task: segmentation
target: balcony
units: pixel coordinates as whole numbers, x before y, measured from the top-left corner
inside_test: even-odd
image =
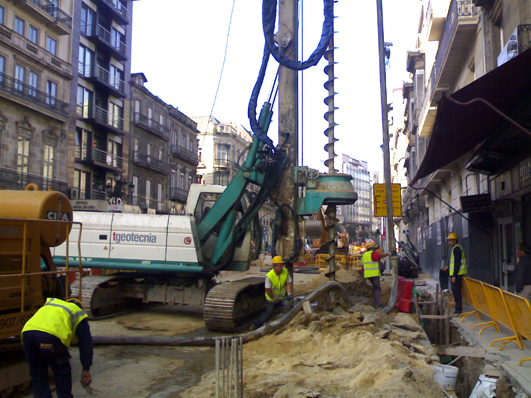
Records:
[[[96,69],[92,76],[88,80],[98,84],[102,88],[106,90],[111,92],[111,94],[118,98],[126,98],[126,88],[125,81],[121,79],[117,76],[112,74],[107,70],[101,66],[98,65],[95,69]]]
[[[170,171],[170,167],[168,163],[149,155],[144,155],[137,152],[139,151],[135,151],[134,154],[134,161],[133,159],[134,164],[138,165],[142,167],[156,171],[166,175],[168,175]]]
[[[445,24],[446,17],[448,14],[448,10],[449,0],[430,0],[427,8],[425,18],[427,22],[427,35],[429,41],[439,41],[443,33]]]
[[[86,119],[92,119],[95,123],[107,128],[113,131],[114,133],[123,135],[125,132],[125,122],[123,118],[115,114],[110,113],[109,111],[98,106],[93,107],[92,117]]]
[[[37,89],[3,73],[0,72],[0,95],[13,100],[18,99],[24,100],[21,104],[38,111],[33,105],[37,105],[40,109],[52,112],[49,116],[57,115],[61,116],[59,120],[64,122],[68,114],[69,104],[60,100],[53,96]]]
[[[72,17],[48,0],[14,0],[13,2],[38,20],[43,23],[55,33],[59,35],[67,35],[72,33]]]
[[[100,0],[100,4],[104,5],[110,9],[117,21],[121,25],[129,25],[128,10],[119,0]]]
[[[112,56],[113,56],[120,61],[125,61],[128,59],[127,54],[128,49],[126,45],[119,38],[112,36],[110,32],[102,26],[98,25],[95,35],[88,37],[94,41],[96,41],[96,44],[103,44],[102,50],[104,48],[108,49]]]
[[[61,192],[67,195],[67,182],[60,180],[22,172],[8,168],[0,167],[0,184],[4,189],[19,190],[24,190],[28,184],[33,183],[37,185],[40,190],[52,190]]]
[[[419,118],[419,136],[428,137],[433,127],[436,111],[436,105],[443,92],[449,92],[454,85],[463,67],[464,62],[475,39],[479,22],[478,14],[472,0],[452,0],[439,46],[426,91]]]
[[[170,132],[169,128],[144,115],[140,113],[134,113],[134,119],[135,125],[136,125],[146,130],[164,138],[169,139]]]
[[[56,71],[69,79],[72,79],[72,68],[71,64],[59,58],[54,56],[43,48],[31,42],[26,38],[16,33],[3,25],[0,25],[0,37],[3,44],[13,47],[30,57],[31,57],[34,62],[39,63]]]
[[[196,152],[191,151],[180,145],[174,145],[171,145],[171,154],[197,166],[198,162],[198,156]]]
[[[170,190],[170,200],[175,201],[181,202],[185,203],[187,199],[188,193],[188,191],[180,188],[174,187],[173,186]]]
[[[80,146],[75,146],[75,161],[80,163],[84,163],[99,166],[101,166],[113,171],[122,170],[123,168],[123,158],[116,155],[112,153],[96,148],[91,148],[91,150],[86,149],[82,150]]]

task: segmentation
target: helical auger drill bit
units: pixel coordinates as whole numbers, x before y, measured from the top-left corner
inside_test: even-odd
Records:
[[[334,158],[337,157],[334,148],[335,143],[337,140],[334,135],[334,129],[336,125],[334,118],[336,109],[334,101],[335,94],[334,87],[335,76],[334,71],[335,62],[334,59],[334,35],[332,35],[328,49],[325,53],[324,56],[328,63],[324,68],[324,72],[328,78],[324,86],[328,92],[328,96],[324,99],[324,103],[328,106],[328,110],[323,117],[328,121],[328,127],[323,134],[328,137],[328,141],[324,148],[329,157],[324,162],[328,169],[328,174],[333,174],[338,173],[334,165]],[[328,205],[325,214],[328,219],[326,226],[328,240],[324,244],[328,249],[328,270],[327,275],[330,280],[335,280],[335,276],[336,266],[335,262],[336,242],[335,226],[339,221],[336,216],[336,205]]]

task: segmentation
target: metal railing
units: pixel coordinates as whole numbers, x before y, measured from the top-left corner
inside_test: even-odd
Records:
[[[102,26],[98,24],[97,31],[97,35],[99,39],[105,43],[110,47],[114,49],[121,55],[125,58],[127,58],[127,46],[120,40],[115,37],[113,38],[110,32]]]
[[[125,87],[126,89],[125,81],[121,79],[115,75],[114,76],[106,69],[99,65],[98,65],[94,74],[97,79],[102,82],[112,87],[117,90],[121,93],[125,95]]]
[[[520,54],[531,47],[531,24],[520,24],[522,25],[518,25],[517,29],[518,37],[518,54]]]
[[[173,155],[177,155],[186,160],[194,164],[198,164],[198,156],[196,152],[191,151],[184,147],[180,145],[173,144],[172,146],[171,144],[171,151]]]
[[[175,187],[171,187],[173,188],[170,188],[170,198],[171,200],[175,200],[183,202],[186,202],[188,194],[187,190]]]
[[[63,116],[68,116],[68,103],[60,100],[56,97],[35,88],[23,82],[5,74],[5,73],[0,72],[0,91],[3,91],[29,101],[41,107],[59,114]]]
[[[20,171],[2,167],[0,167],[0,189],[24,190],[28,184],[32,183],[37,185],[40,190],[49,190],[49,189],[67,194],[67,181],[55,179],[28,173],[20,172]]]
[[[152,156],[141,154],[136,150],[134,153],[134,163],[149,168],[168,174],[170,170],[170,167],[168,163],[156,158]]]
[[[124,21],[128,21],[128,11],[126,7],[118,0],[103,0],[103,2],[118,13],[124,20]]]
[[[134,122],[141,127],[150,131],[161,135],[168,138],[169,136],[169,128],[152,119],[147,117],[147,116],[140,113],[134,113]]]
[[[48,0],[31,0],[32,2],[43,10],[49,15],[54,18],[56,22],[60,24],[69,29],[73,28],[72,27],[72,17]]]
[[[90,152],[87,147],[82,150],[80,146],[75,146],[74,153],[75,151],[75,159],[85,161],[93,161],[101,164],[105,164],[113,167],[118,169],[122,169],[124,161],[122,157],[116,155],[97,148],[93,148]]]
[[[111,114],[109,111],[98,106],[94,106],[93,116],[96,121],[101,124],[105,124],[113,127],[119,130],[124,130],[124,119],[115,114]]]
[[[445,23],[445,25],[439,45],[435,60],[430,77],[431,85],[431,90],[428,94],[430,101],[432,96],[433,91],[437,86],[438,81],[443,64],[447,56],[451,40],[459,22],[459,18],[474,16],[478,15],[477,11],[472,1],[473,0],[452,0]]]

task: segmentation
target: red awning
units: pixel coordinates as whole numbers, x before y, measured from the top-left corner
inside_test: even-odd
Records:
[[[444,167],[474,149],[499,152],[500,158],[508,161],[496,162],[497,171],[509,168],[527,156],[531,156],[531,133],[527,134],[509,123],[497,110],[523,125],[527,130],[531,130],[531,50],[527,50],[516,57],[447,97],[443,95],[438,104],[435,122],[424,158],[416,174],[408,185],[412,185],[420,179]],[[476,99],[484,100],[493,106],[494,110],[486,104]],[[473,101],[467,105],[457,104]]]

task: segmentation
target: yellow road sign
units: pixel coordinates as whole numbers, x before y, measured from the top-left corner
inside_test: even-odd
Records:
[[[374,217],[387,217],[386,194],[386,184],[373,184],[373,192],[374,196],[373,200],[374,206]],[[398,217],[402,216],[401,197],[401,184],[391,184],[392,188],[393,215],[393,216]]]

